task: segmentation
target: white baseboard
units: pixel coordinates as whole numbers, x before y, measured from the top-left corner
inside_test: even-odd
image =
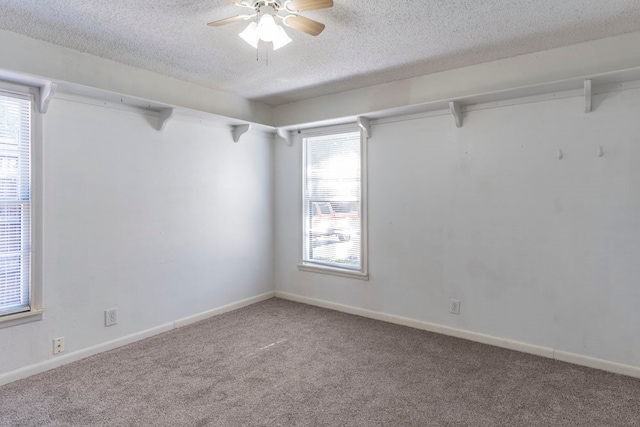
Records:
[[[640,378],[640,367],[628,365],[606,360],[560,350],[554,350],[554,359],[565,362],[588,367],[614,373],[637,378]]]
[[[0,386],[83,359],[99,353],[107,351],[156,335],[217,315],[244,307],[276,296],[274,292],[268,292],[263,294],[249,298],[214,309],[195,315],[179,319],[165,324],[132,334],[123,337],[66,354],[54,357],[48,360],[5,373],[0,375]]]
[[[128,335],[114,340],[99,344],[70,353],[62,355],[0,375],[0,386],[43,372],[77,361],[99,353],[114,349],[170,330],[174,328],[174,322],[171,322],[133,334]]]
[[[549,358],[574,364],[637,378],[640,378],[640,367],[628,365],[578,354],[493,336],[437,324],[389,314],[356,307],[284,292],[276,291],[275,297],[325,308],[378,320],[464,339],[481,343]]]
[[[231,311],[263,301],[274,297],[276,292],[272,291],[239,301],[217,308],[201,313],[183,318],[175,321],[175,328],[179,328],[223,313]]]

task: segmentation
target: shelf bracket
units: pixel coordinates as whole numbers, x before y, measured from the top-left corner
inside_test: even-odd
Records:
[[[452,101],[449,103],[450,111],[453,115],[455,119],[456,127],[461,128],[463,124],[463,120],[459,102],[457,102]]]
[[[39,98],[38,109],[41,114],[45,114],[47,112],[50,101],[53,97],[56,91],[57,87],[56,83],[48,82],[40,87],[40,94]]]
[[[246,124],[242,125],[237,125],[231,126],[233,141],[237,143],[242,135],[248,131],[250,130],[251,126],[250,124]]]
[[[366,138],[369,138],[371,134],[370,127],[370,119],[367,118],[362,116],[358,116],[357,119],[358,126],[361,128]]]
[[[158,122],[157,130],[159,131],[163,131],[166,125],[170,119],[174,116],[175,112],[175,108],[164,108],[159,111]]]
[[[290,131],[289,131],[285,129],[278,128],[277,131],[277,135],[284,139],[288,146],[291,147],[293,144],[293,138]]]
[[[588,113],[592,111],[592,82],[589,78],[584,81],[584,86],[585,108],[585,113]]]

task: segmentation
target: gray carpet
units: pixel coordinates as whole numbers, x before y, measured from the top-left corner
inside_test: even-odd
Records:
[[[350,315],[278,299],[273,299],[222,315],[0,387],[0,425],[7,426],[640,426],[640,380]]]

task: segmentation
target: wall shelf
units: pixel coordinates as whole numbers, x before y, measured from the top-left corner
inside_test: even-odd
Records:
[[[359,117],[367,117],[372,125],[402,119],[409,119],[450,114],[454,115],[456,127],[462,127],[464,113],[484,109],[573,97],[584,96],[585,100],[585,113],[593,110],[592,97],[598,94],[636,88],[640,88],[640,67],[588,76],[583,76],[570,79],[471,95],[452,99],[446,99],[423,103],[414,104],[376,111],[367,111],[357,115],[292,125],[282,126],[281,129],[290,130],[301,130],[310,128],[337,125],[348,123],[356,123]]]
[[[0,70],[0,79],[13,83],[32,86],[40,89],[38,104],[40,112],[46,112],[52,98],[68,95],[86,97],[98,100],[105,104],[118,105],[143,109],[157,116],[157,130],[163,131],[169,121],[177,116],[182,116],[215,123],[229,128],[231,137],[236,143],[243,134],[251,130],[276,135],[292,146],[294,140],[291,136],[293,132],[311,128],[352,123],[357,123],[369,137],[371,130],[371,126],[377,123],[449,114],[453,114],[457,128],[462,127],[464,114],[476,110],[571,97],[584,96],[586,113],[592,112],[594,106],[591,99],[597,94],[635,88],[640,88],[640,67],[629,69],[502,90],[422,103],[412,104],[376,111],[365,111],[356,115],[311,122],[275,127],[268,123],[251,122],[194,109],[175,106],[95,88],[62,81],[56,81],[36,76],[26,75],[5,70]]]

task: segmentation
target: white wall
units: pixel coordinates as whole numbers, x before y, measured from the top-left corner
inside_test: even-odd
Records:
[[[640,341],[638,337],[640,289],[640,167],[640,89],[598,95],[594,99],[595,111],[585,115],[583,97],[571,98],[476,111],[466,114],[463,128],[456,128],[450,115],[375,125],[369,143],[369,282],[298,271],[301,144],[275,146],[276,290],[306,297],[404,317],[640,367]],[[449,315],[449,298],[461,299],[461,315]],[[604,147],[604,157],[597,157],[597,146]],[[564,159],[557,160],[557,149],[563,149]]]
[[[52,338],[65,336],[66,354],[143,331],[182,318],[267,292],[272,291],[272,137],[259,133],[247,133],[238,144],[233,142],[228,129],[177,117],[161,133],[154,129],[155,119],[132,110],[127,111],[72,100],[54,99],[44,120],[44,295],[45,315],[42,321],[0,329],[0,374],[52,359]],[[104,309],[118,307],[119,323],[114,327],[104,328]]]
[[[636,331],[640,315],[632,306],[640,295],[634,283],[640,272],[639,181],[639,89],[595,96],[596,111],[586,115],[581,97],[467,113],[462,129],[455,129],[451,115],[374,126],[370,147],[370,281],[364,282],[298,271],[300,146],[276,143],[275,154],[268,136],[250,132],[234,145],[228,129],[179,117],[172,119],[162,133],[155,130],[156,119],[140,113],[55,98],[45,118],[44,277],[45,320],[0,330],[0,374],[52,360],[52,338],[65,336],[66,355],[268,291],[277,290],[407,317],[628,364],[640,367],[640,350]],[[640,66],[636,33],[328,96],[273,108],[0,30],[0,68],[86,85],[183,107],[268,124],[300,124],[394,107]],[[103,327],[104,309],[119,307],[119,325]],[[451,297],[463,300],[461,316],[448,314],[448,302]],[[603,158],[595,157],[598,144],[606,150]],[[558,147],[566,153],[562,162],[555,158]],[[276,212],[275,235],[271,228],[273,208]]]

